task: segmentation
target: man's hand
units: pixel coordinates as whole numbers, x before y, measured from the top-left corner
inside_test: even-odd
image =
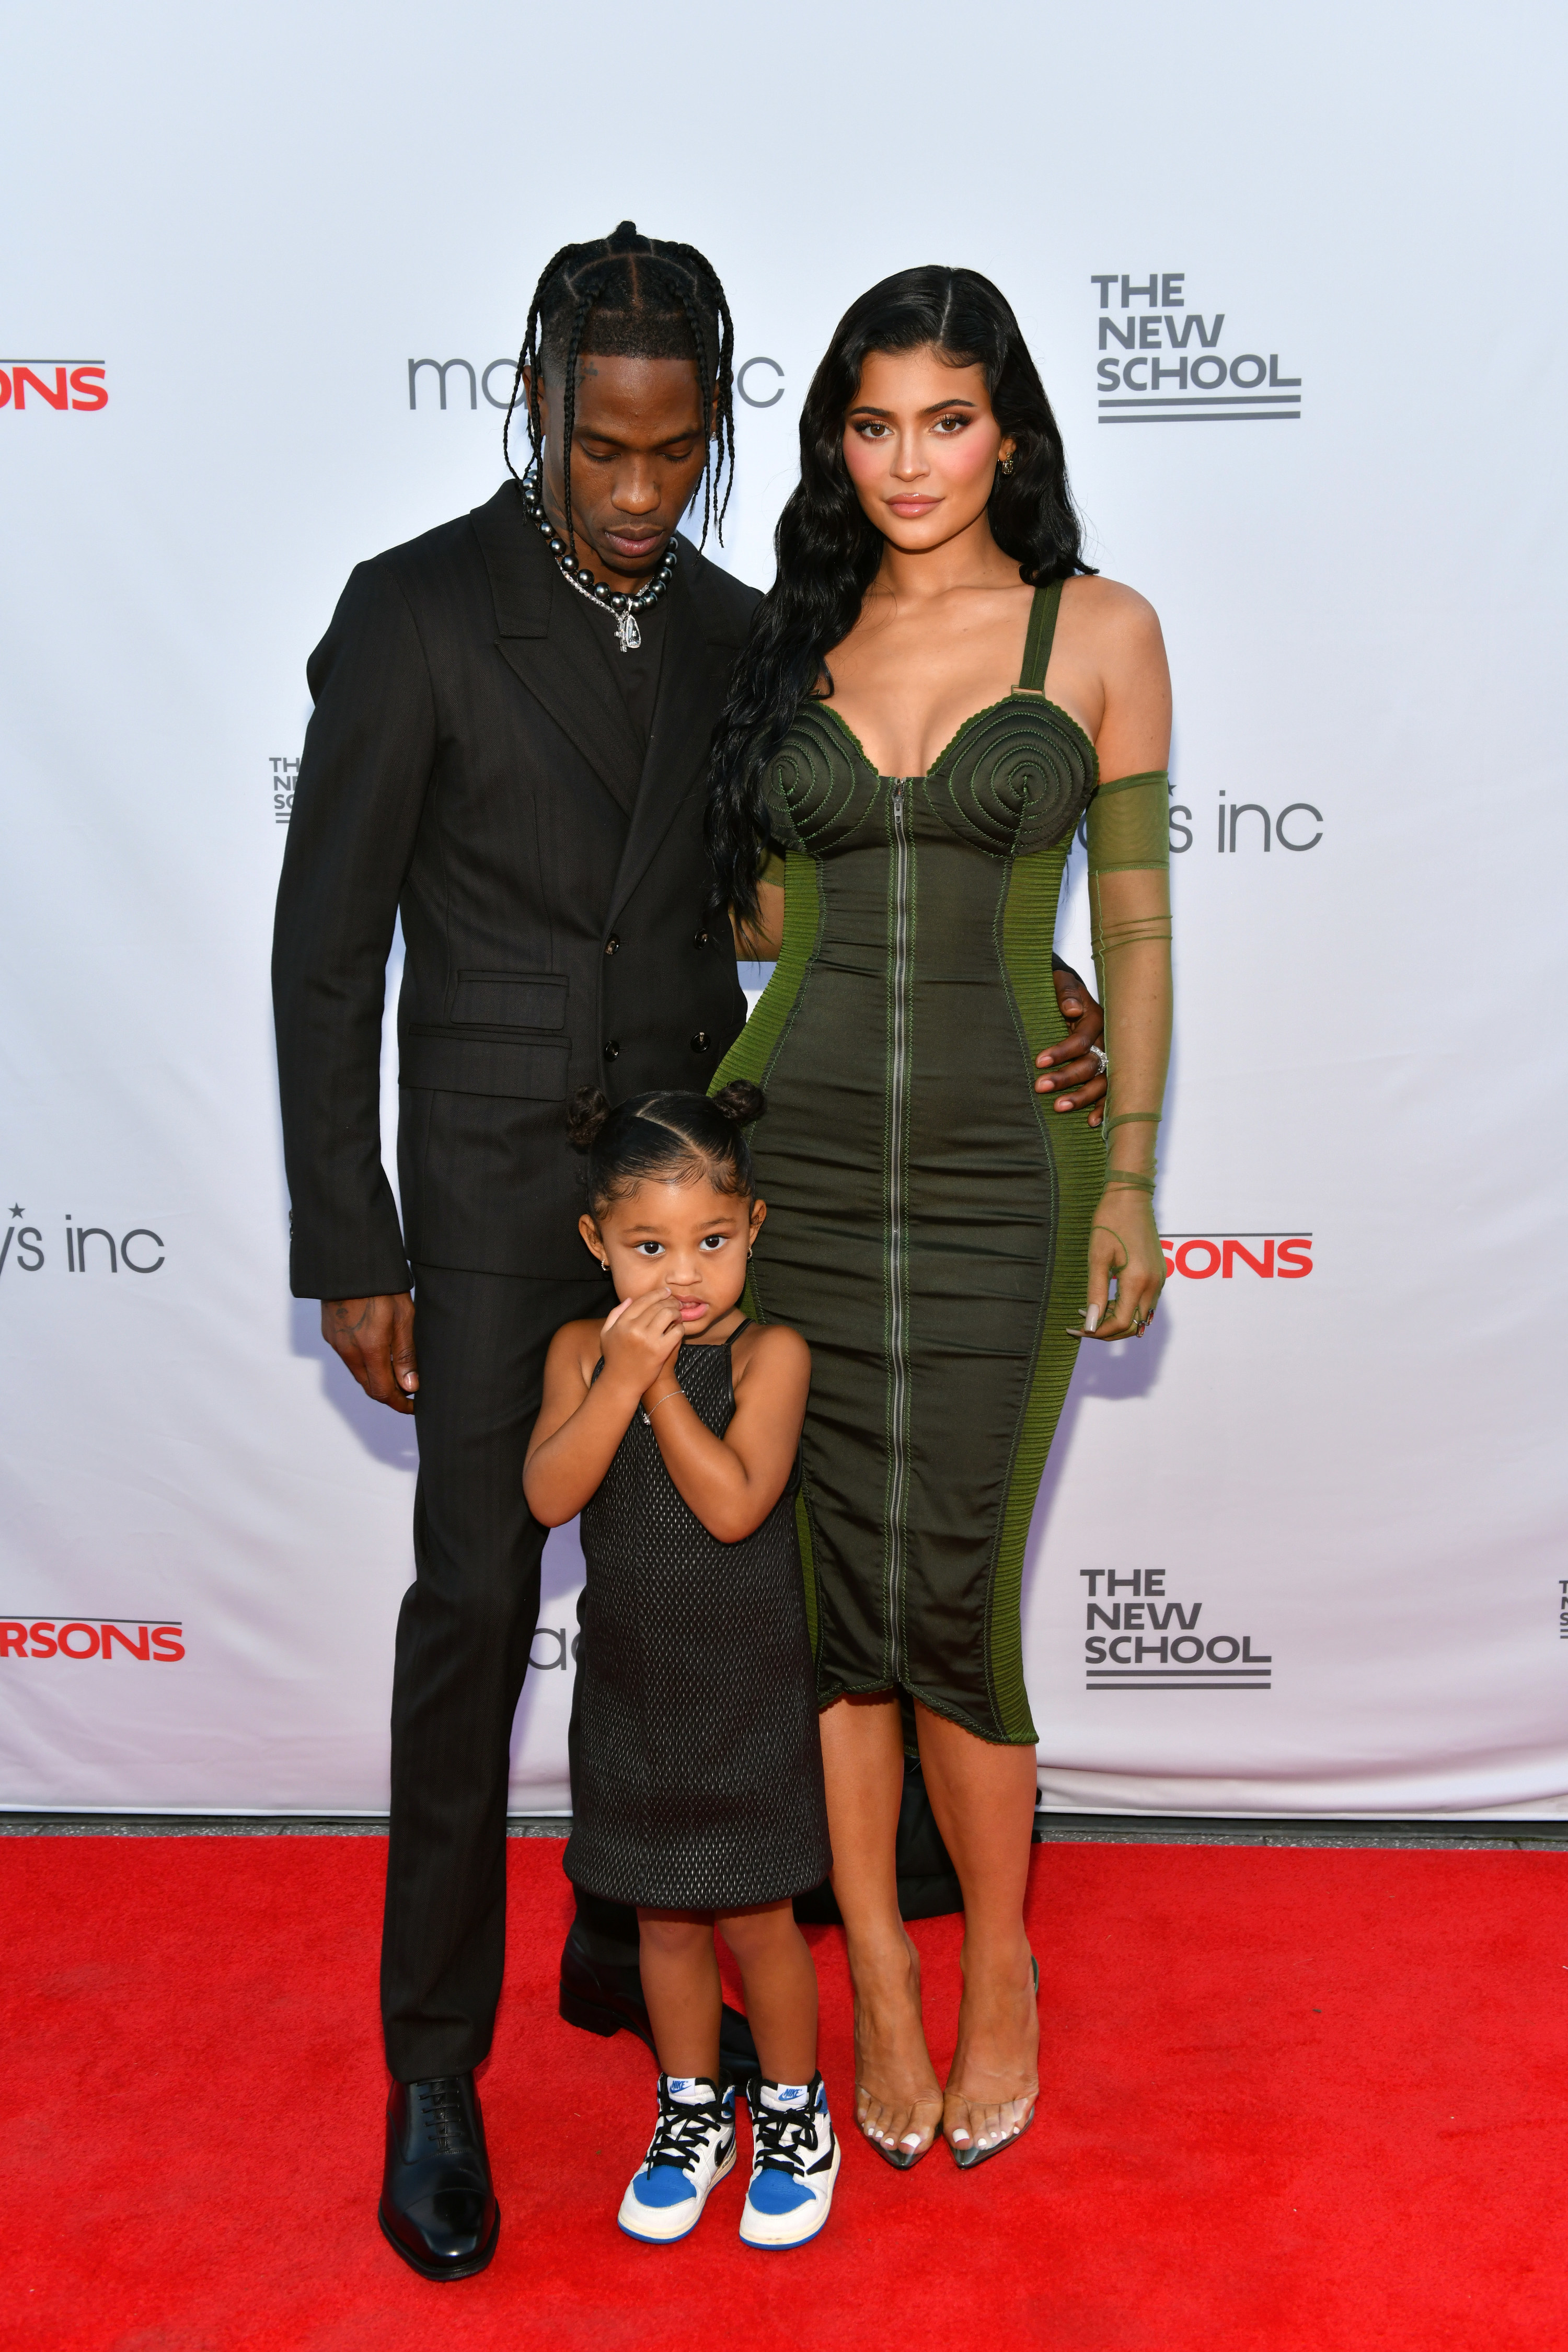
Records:
[[[321,1302],[321,1332],[368,1395],[398,1412],[413,1413],[418,1381],[414,1337],[415,1305],[411,1294],[407,1293]]]
[[[1059,1095],[1052,1108],[1059,1113],[1091,1105],[1088,1124],[1098,1128],[1102,1120],[1107,1080],[1089,1049],[1100,1044],[1104,1028],[1103,1012],[1078,974],[1069,969],[1054,969],[1052,975],[1062,1016],[1071,1024],[1068,1035],[1058,1045],[1037,1055],[1036,1066],[1051,1074],[1036,1080],[1036,1091],[1047,1094],[1067,1087],[1072,1091]]]

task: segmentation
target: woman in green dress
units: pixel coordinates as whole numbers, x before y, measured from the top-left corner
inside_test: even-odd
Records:
[[[858,2122],[889,2162],[913,2165],[942,2129],[963,2168],[1000,2152],[1027,2126],[1037,2093],[1037,1975],[1022,1923],[1036,1790],[1035,1731],[1023,1672],[1019,1599],[1029,1517],[1079,1344],[1145,1331],[1163,1279],[1151,1196],[1171,1019],[1167,788],[1170,691],[1158,620],[1144,600],[1085,567],[1056,423],[1011,310],[975,272],[927,267],[887,279],[850,308],[813,383],[801,419],[802,479],[780,519],[777,580],[761,609],[718,736],[710,831],[721,883],[750,953],[777,955],[775,976],[714,1083],[750,1077],[768,1097],[752,1147],[768,1214],[752,1265],[752,1312],[801,1329],[814,1355],[800,1509],[838,1900],[856,1993]],[[925,2049],[916,1953],[898,1913],[894,1841],[908,1735],[964,1894],[963,1996],[945,2090]],[[1095,949],[1105,1009],[1109,1091],[1103,1130],[1054,1111],[1041,1062],[1067,1034],[1050,974],[1058,895],[1073,835],[1086,815]]]

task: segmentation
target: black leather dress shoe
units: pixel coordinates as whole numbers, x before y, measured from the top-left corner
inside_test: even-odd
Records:
[[[393,2084],[388,2103],[385,2166],[378,2218],[382,2231],[395,2252],[423,2277],[435,2281],[467,2279],[483,2269],[492,2258],[499,2235],[500,2215],[493,2190],[479,2098],[472,2072]]]
[[[606,2038],[624,2029],[634,2032],[654,2052],[656,2044],[636,1962],[614,1961],[594,1956],[577,1927],[569,1931],[562,1955],[559,2012],[565,2021]],[[721,2011],[720,2058],[723,2089],[758,2072],[759,2063],[748,2020],[726,2004]]]

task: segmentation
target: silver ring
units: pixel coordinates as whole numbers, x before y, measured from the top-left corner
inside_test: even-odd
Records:
[[[1100,1045],[1094,1044],[1088,1048],[1089,1054],[1096,1063],[1099,1074],[1102,1078],[1106,1076],[1108,1069],[1108,1056]]]

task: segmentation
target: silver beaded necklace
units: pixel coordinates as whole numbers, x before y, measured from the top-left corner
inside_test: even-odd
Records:
[[[647,587],[634,594],[614,591],[595,580],[586,566],[574,567],[570,549],[542,511],[537,466],[531,466],[521,481],[524,507],[544,538],[564,580],[585,599],[607,614],[615,625],[618,650],[626,655],[637,649],[643,642],[636,615],[658,603],[665,594],[674,576],[679,558],[673,539],[656,575]]]

